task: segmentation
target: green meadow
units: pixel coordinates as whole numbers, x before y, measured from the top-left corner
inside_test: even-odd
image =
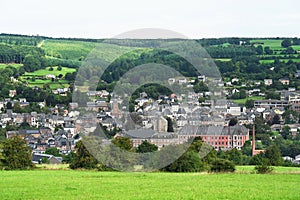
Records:
[[[64,77],[67,73],[71,73],[76,71],[76,69],[72,68],[62,67],[62,69],[61,71],[57,70],[57,67],[53,67],[53,71],[50,71],[48,66],[47,68],[39,70],[32,72],[26,72],[24,75],[19,78],[23,81],[29,82],[28,83],[30,87],[32,87],[36,86],[42,88],[44,84],[49,84],[50,88],[53,89],[61,88],[65,87],[69,87],[69,85],[67,81],[62,79],[63,80],[56,80],[53,82],[49,79],[45,79],[45,77],[47,74],[51,74],[57,76],[61,73]],[[33,81],[32,79],[33,75],[36,79]]]
[[[260,100],[265,99],[263,97],[259,96],[251,96],[253,97],[249,97],[244,99],[239,99],[233,100],[234,102],[240,105],[245,104],[246,101],[249,100]]]
[[[276,39],[257,39],[255,40],[251,40],[250,43],[262,43],[261,45],[264,47],[269,46],[271,49],[276,50],[281,50],[286,48],[281,47],[281,44],[282,40]]]
[[[300,174],[266,174],[266,175],[247,173],[221,174],[193,173],[145,173],[139,172],[135,173],[84,171],[62,170],[35,170],[31,171],[0,171],[0,199],[148,199],[239,199],[299,199],[300,193]],[[245,171],[251,171],[249,168]]]
[[[300,62],[300,58],[295,58],[297,59],[280,59],[280,62],[285,62],[285,63],[289,61],[289,60],[293,60],[291,61],[298,63]],[[262,63],[266,63],[264,64],[269,63],[274,63],[274,60],[261,60],[258,62]]]
[[[10,66],[17,68],[21,67],[22,66],[24,65],[22,64],[10,63],[8,64],[4,63],[0,63],[0,69],[3,68]]]
[[[46,40],[42,43],[41,48],[45,51],[48,56],[58,58],[64,59],[68,60],[68,59],[77,61],[85,59],[92,51],[97,51],[97,57],[104,60],[111,61],[118,57],[129,50],[133,50],[138,48],[136,48],[128,47],[110,44],[104,43],[98,42],[100,43],[92,42],[75,41],[63,40]]]

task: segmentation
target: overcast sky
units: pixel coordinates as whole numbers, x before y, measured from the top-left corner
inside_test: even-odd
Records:
[[[0,33],[9,33],[51,36],[58,37],[110,38],[123,32],[141,28],[160,28],[172,30],[192,38],[225,37],[231,36],[246,37],[270,37],[283,36],[300,37],[300,1],[296,0],[253,0],[249,1],[241,0],[130,0],[87,0],[81,1],[73,0],[0,0]]]

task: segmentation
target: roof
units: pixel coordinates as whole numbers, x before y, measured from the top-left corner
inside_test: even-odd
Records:
[[[138,129],[136,130],[130,130],[125,133],[125,134],[131,138],[150,138],[155,134],[154,130],[150,129]]]
[[[225,126],[220,126],[204,125],[200,126],[186,125],[179,131],[179,135],[228,135],[229,131],[228,132],[228,128],[230,128],[230,134],[233,135],[246,135],[248,134],[248,130],[245,126],[241,125],[229,126],[231,127]]]

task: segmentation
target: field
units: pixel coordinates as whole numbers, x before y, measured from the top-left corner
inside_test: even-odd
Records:
[[[87,57],[87,56],[92,50],[96,48],[98,50],[97,52],[97,56],[101,59],[112,61],[116,57],[126,51],[136,49],[136,48],[120,46],[116,45],[102,43],[90,42],[75,41],[61,40],[45,40],[41,46],[42,49],[44,49],[47,55],[53,57],[65,59],[75,60],[77,61],[82,60]]]
[[[0,63],[0,69],[3,68],[10,66],[17,68],[18,68],[22,66],[23,66],[23,64],[9,63],[11,64]]]
[[[251,96],[253,97],[244,98],[246,99],[242,99],[232,100],[236,103],[241,105],[244,104],[246,104],[244,103],[248,100],[262,100],[263,98],[264,97],[256,96]]]
[[[60,71],[57,70],[57,67],[53,67],[53,71],[49,71],[49,66],[48,68],[39,70],[32,72],[27,72],[22,76],[19,78],[23,81],[27,81],[28,82],[30,87],[32,87],[36,86],[42,88],[44,84],[49,84],[51,89],[55,89],[60,88],[69,87],[69,86],[66,80],[57,80],[54,82],[53,82],[49,79],[44,79],[44,78],[47,74],[51,74],[57,76],[61,73],[64,77],[65,75],[65,74],[74,72],[77,70],[73,68],[62,67],[62,70]],[[31,78],[34,76],[36,77],[36,80],[34,81],[33,82]]]
[[[272,39],[258,39],[256,40],[251,40],[250,43],[263,43],[262,46],[264,47],[268,46],[273,50],[280,50],[285,49],[281,47],[281,44],[282,40]]]
[[[285,63],[289,61],[289,60],[293,60],[291,61],[298,63],[300,62],[300,58],[295,58],[297,59],[280,59],[280,62],[285,62]],[[274,60],[261,60],[258,62],[263,63],[274,63]]]
[[[300,174],[271,174],[267,175],[251,174],[212,174],[190,173],[132,173],[110,172],[83,171],[61,170],[36,170],[34,171],[0,171],[0,199],[240,199],[299,199],[300,193],[299,182],[300,184]]]
[[[53,71],[49,71],[49,67],[47,67],[47,68],[39,70],[32,72],[27,72],[23,75],[26,76],[44,76],[48,74],[51,74],[57,76],[60,74],[65,75],[67,73],[71,73],[76,71],[76,69],[72,68],[62,67],[62,70],[61,71],[57,70],[57,67],[53,67]]]

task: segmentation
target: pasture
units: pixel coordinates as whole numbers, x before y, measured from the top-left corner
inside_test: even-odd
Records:
[[[23,64],[9,63],[8,64],[4,63],[0,63],[0,69],[3,68],[7,68],[5,67],[11,66],[15,68],[19,68],[19,67],[23,66]]]
[[[79,60],[83,60],[94,50],[98,51],[97,52],[97,57],[104,60],[109,61],[111,61],[118,57],[127,51],[137,49],[137,48],[128,47],[110,44],[105,43],[87,42],[80,41],[58,40],[45,40],[41,47],[45,51],[48,56],[57,58],[74,60],[79,61]]]
[[[251,40],[250,43],[258,43],[254,46],[258,46],[260,42],[263,47],[269,46],[272,50],[282,50],[286,48],[282,48],[281,45],[282,40],[276,39],[258,39],[254,40]]]
[[[237,173],[233,174],[182,173],[132,173],[110,172],[84,171],[60,170],[34,170],[32,171],[0,171],[0,199],[148,199],[240,199],[299,199],[300,193],[299,182],[300,184],[300,174],[269,174],[265,175],[255,174],[241,174]]]
[[[64,75],[63,76],[68,73],[71,73],[76,71],[76,69],[72,68],[62,67],[62,70],[61,71],[57,70],[57,67],[53,67],[53,71],[48,70],[51,68],[47,67],[47,68],[38,70],[33,72],[27,72],[23,75],[26,76],[46,76],[47,74],[51,74],[57,76],[60,74]]]
[[[53,89],[68,87],[69,87],[69,85],[67,81],[63,79],[59,80],[55,80],[53,83],[51,79],[45,79],[45,77],[47,74],[51,74],[57,76],[61,74],[64,76],[68,73],[71,73],[76,71],[76,69],[72,68],[62,67],[62,69],[61,71],[57,70],[57,67],[53,67],[53,71],[50,71],[48,66],[47,68],[38,70],[33,72],[27,72],[23,75],[20,78],[21,81],[25,81],[28,82],[29,86],[32,87],[36,86],[42,88],[44,84],[49,84],[50,88]],[[33,82],[32,77],[35,77],[35,79]]]

